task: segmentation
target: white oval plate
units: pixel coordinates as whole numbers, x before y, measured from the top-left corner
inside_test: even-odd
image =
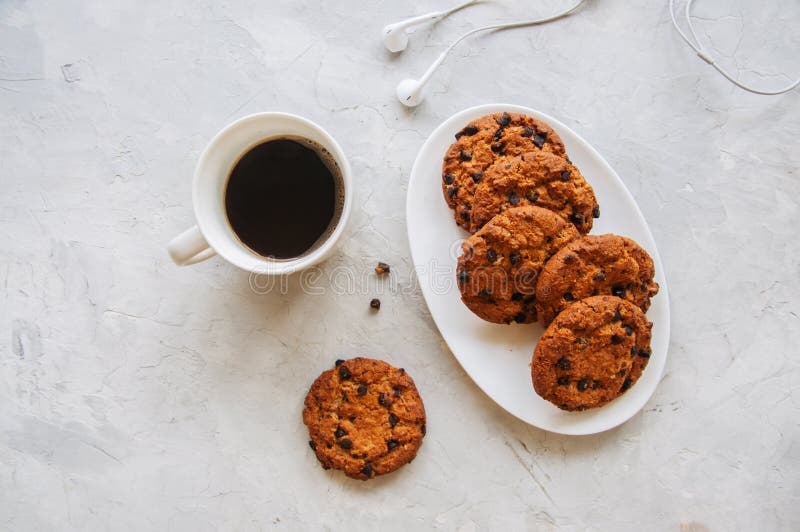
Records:
[[[625,422],[643,407],[653,393],[661,377],[667,357],[670,323],[667,285],[655,243],[645,220],[634,199],[616,173],[596,150],[568,127],[546,114],[517,105],[489,104],[466,109],[448,119],[433,132],[422,147],[412,168],[407,197],[407,228],[412,256],[422,291],[433,318],[447,344],[464,369],[481,389],[503,408],[523,421],[542,429],[562,434],[581,435],[602,432]],[[653,323],[652,354],[645,371],[637,383],[621,397],[603,407],[582,412],[565,412],[539,397],[533,390],[530,373],[530,363],[534,348],[543,330],[540,324],[518,325],[499,325],[486,322],[474,315],[462,304],[455,280],[455,270],[461,241],[470,235],[455,224],[451,210],[444,201],[441,186],[442,159],[457,132],[470,121],[483,115],[503,111],[524,113],[547,122],[561,136],[570,158],[593,187],[601,208],[601,218],[595,219],[592,234],[614,233],[633,238],[652,255],[660,288],[647,314]]]

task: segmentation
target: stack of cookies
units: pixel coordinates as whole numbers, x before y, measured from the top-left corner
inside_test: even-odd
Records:
[[[541,396],[564,410],[582,410],[604,405],[627,391],[642,374],[650,355],[650,323],[644,315],[657,291],[652,258],[635,241],[619,235],[589,235],[595,218],[600,217],[600,207],[591,186],[570,159],[558,134],[548,125],[533,117],[512,113],[498,113],[475,119],[458,132],[443,161],[442,184],[445,200],[454,211],[456,223],[473,234],[463,243],[456,273],[463,303],[480,318],[495,323],[531,323],[540,320],[546,327],[534,351],[531,367],[534,390]]]

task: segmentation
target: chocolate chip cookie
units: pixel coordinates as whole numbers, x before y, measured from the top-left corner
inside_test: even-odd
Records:
[[[650,299],[658,292],[659,286],[654,280],[654,264],[649,254],[631,239],[613,234],[585,236],[570,243],[550,258],[542,268],[536,287],[536,306],[540,319],[546,324],[550,323],[558,313],[575,301],[594,295],[613,295],[628,300],[646,312],[650,305]]]
[[[581,410],[602,406],[621,395],[638,381],[650,357],[651,324],[638,306],[615,296],[594,296],[574,303],[559,314],[541,336],[534,351],[531,368],[533,385],[537,394],[564,410]]]
[[[482,179],[474,188],[469,230],[475,232],[493,217],[511,207],[522,205],[534,205],[554,211],[575,225],[580,233],[586,234],[591,230],[594,218],[599,217],[600,211],[593,189],[586,181],[578,169],[564,158],[538,149],[515,157],[506,157],[498,160],[485,171]]]
[[[383,361],[365,358],[355,358],[347,360],[337,360],[335,368],[323,372],[314,382],[305,399],[303,419],[309,430],[310,446],[325,470],[331,468],[342,470],[348,477],[365,480],[391,472],[414,459],[425,435],[426,419],[424,405],[412,379],[402,368],[398,369]]]
[[[472,121],[455,135],[456,140],[449,148],[444,158],[442,170],[442,186],[445,199],[450,207],[455,210],[455,219],[458,224],[468,230],[470,229],[473,192],[476,184],[481,182],[484,172],[497,160],[532,151],[545,151],[566,158],[563,142],[550,126],[530,116],[514,113],[498,113],[484,116]]]
[[[535,287],[539,271],[547,259],[559,249],[580,236],[576,228],[554,212],[536,206],[523,206],[510,209],[496,216],[462,244],[462,253],[458,260],[457,281],[464,303],[470,310],[483,319],[495,323],[529,323],[536,320]]]

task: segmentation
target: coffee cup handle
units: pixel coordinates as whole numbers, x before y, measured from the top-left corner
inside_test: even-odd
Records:
[[[168,253],[173,261],[180,266],[185,266],[198,263],[214,256],[216,253],[209,245],[200,231],[197,224],[172,239],[167,246]]]

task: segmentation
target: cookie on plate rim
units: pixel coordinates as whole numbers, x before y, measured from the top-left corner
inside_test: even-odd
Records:
[[[524,114],[503,112],[485,115],[471,121],[455,135],[456,139],[444,156],[442,168],[442,188],[445,201],[453,209],[456,223],[469,230],[472,205],[472,196],[475,185],[481,181],[484,171],[496,161],[507,156],[515,156],[526,152],[540,150],[553,153],[561,157],[566,157],[564,145],[557,133],[547,124],[540,120]]]
[[[618,297],[604,295],[591,297],[575,302],[560,313],[547,328],[538,341],[531,361],[531,376],[534,389],[537,394],[563,410],[578,411],[605,405],[618,397],[634,386],[643,373],[651,354],[650,346],[652,325],[639,307]]]
[[[550,323],[555,316],[574,301],[595,295],[613,295],[628,300],[646,312],[650,305],[650,300],[658,293],[659,287],[654,280],[654,262],[648,253],[632,239],[614,234],[587,235],[570,243],[552,256],[542,268],[536,285],[537,299],[536,304],[537,312],[544,324]]]

